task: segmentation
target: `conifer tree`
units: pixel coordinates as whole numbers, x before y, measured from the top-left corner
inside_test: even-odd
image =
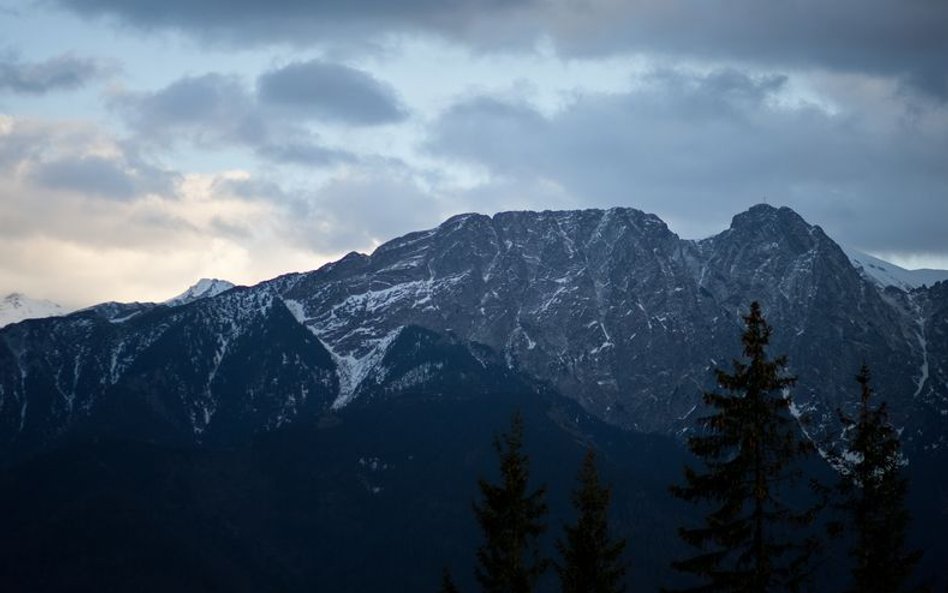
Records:
[[[849,519],[854,535],[853,545],[850,551],[854,561],[852,587],[848,590],[854,593],[900,593],[906,590],[907,582],[921,555],[919,551],[908,552],[905,548],[905,533],[910,519],[905,503],[908,482],[902,471],[903,461],[898,433],[889,422],[887,406],[884,402],[876,405],[872,401],[874,392],[870,385],[870,370],[863,364],[856,379],[860,386],[860,406],[856,419],[841,414],[848,439],[846,452],[838,460],[841,471],[840,491],[843,496],[840,506]]]
[[[501,478],[499,483],[493,484],[484,479],[478,480],[483,502],[474,505],[475,513],[484,535],[484,542],[477,552],[476,576],[486,593],[530,593],[549,563],[541,556],[537,539],[547,528],[543,520],[547,512],[544,486],[528,492],[529,472],[529,460],[523,449],[524,422],[521,414],[515,413],[509,432],[495,439],[494,446],[500,461]]]
[[[624,539],[613,539],[609,536],[608,511],[611,495],[610,489],[600,483],[594,452],[590,449],[585,457],[578,479],[579,483],[572,495],[573,506],[579,514],[575,523],[564,527],[565,539],[557,541],[557,548],[562,558],[562,563],[556,566],[563,593],[621,593],[625,588],[622,582],[626,568],[621,559],[626,543]]]
[[[757,593],[798,590],[804,580],[806,563],[813,542],[799,535],[799,530],[811,519],[809,512],[792,510],[781,498],[782,491],[800,477],[797,461],[813,448],[800,437],[796,422],[790,413],[789,390],[796,378],[786,374],[786,357],[769,358],[766,350],[773,330],[764,319],[758,302],[754,302],[744,319],[743,360],[734,360],[732,373],[716,370],[717,383],[724,393],[706,392],[702,400],[712,411],[710,415],[700,418],[698,430],[688,440],[689,449],[702,461],[703,468],[685,467],[685,485],[671,487],[673,494],[689,502],[706,504],[712,508],[699,527],[679,528],[681,539],[698,550],[695,556],[673,563],[677,570],[694,575],[703,583],[687,591]]]
[[[456,586],[449,572],[446,568],[443,570],[441,586],[438,593],[460,593]]]

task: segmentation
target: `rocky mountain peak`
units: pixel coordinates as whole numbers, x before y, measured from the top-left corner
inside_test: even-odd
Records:
[[[769,247],[773,245],[781,245],[795,252],[807,251],[819,243],[832,243],[819,227],[808,223],[798,214],[788,207],[776,207],[766,204],[758,204],[734,216],[728,230],[718,237],[732,236],[732,240],[750,246],[758,246]]]
[[[148,396],[179,412],[181,426],[209,434],[211,424],[225,422],[214,410],[230,401],[256,402],[260,392],[227,392],[269,385],[273,376],[288,377],[265,422],[283,422],[305,413],[302,405],[344,407],[375,390],[390,391],[396,350],[407,348],[407,326],[451,338],[452,343],[487,348],[512,371],[541,381],[613,424],[649,432],[675,433],[687,425],[703,388],[714,386],[711,369],[737,354],[741,314],[752,300],[759,300],[775,330],[774,349],[788,355],[802,387],[797,400],[831,425],[851,388],[849,379],[862,361],[891,370],[878,390],[896,394],[892,408],[903,418],[921,417],[920,407],[933,406],[926,415],[941,419],[948,360],[931,316],[944,308],[938,294],[892,297],[859,274],[833,240],[789,209],[760,204],[735,217],[730,229],[700,242],[682,240],[656,216],[629,208],[457,215],[434,228],[408,234],[380,245],[371,255],[352,253],[313,272],[293,274],[182,307],[119,307],[108,315],[68,317],[37,334],[0,333],[0,385],[13,403],[0,411],[0,419],[15,436],[35,425],[36,434],[47,434],[37,403],[21,417],[21,402],[61,391],[68,396],[57,413],[57,431],[102,402],[132,401],[128,392],[161,377],[165,387]],[[424,369],[404,368],[404,376],[432,382],[452,370],[423,360]],[[241,356],[275,339],[268,358],[252,374]],[[32,365],[35,383],[22,381],[24,365]]]
[[[235,287],[233,283],[215,278],[203,278],[180,294],[164,302],[164,304],[171,306],[178,306],[190,303],[199,299],[212,297],[222,293]]]

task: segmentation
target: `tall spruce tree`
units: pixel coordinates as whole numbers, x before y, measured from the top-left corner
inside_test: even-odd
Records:
[[[813,449],[803,438],[790,411],[789,389],[796,379],[786,374],[786,357],[769,358],[766,351],[772,332],[762,314],[760,305],[755,301],[744,319],[743,360],[734,360],[732,373],[716,370],[717,383],[724,393],[706,392],[702,400],[713,410],[710,415],[700,418],[697,432],[687,440],[689,448],[704,464],[702,469],[685,468],[685,485],[671,487],[673,494],[689,502],[706,504],[712,508],[699,527],[679,528],[681,539],[698,550],[695,556],[672,563],[676,569],[697,576],[701,584],[685,591],[758,593],[799,590],[805,578],[806,561],[813,543],[800,533],[802,526],[810,520],[810,513],[793,509],[781,499],[785,489],[800,477],[799,458]]]
[[[625,539],[614,539],[609,536],[608,511],[611,495],[610,488],[601,484],[596,465],[594,452],[590,449],[586,455],[578,477],[579,484],[572,494],[573,505],[578,514],[576,523],[564,527],[565,539],[557,541],[557,548],[562,558],[562,563],[556,566],[563,593],[620,593],[625,590],[623,579],[626,569],[621,557],[626,545]]]
[[[900,593],[905,591],[913,569],[921,556],[921,551],[906,551],[905,538],[909,517],[905,502],[908,481],[903,472],[903,460],[898,432],[890,424],[886,403],[874,404],[869,367],[863,364],[856,379],[860,386],[860,402],[857,418],[851,418],[841,413],[847,439],[846,451],[837,459],[841,474],[839,489],[842,495],[840,506],[848,518],[854,538],[850,552],[854,560],[852,584],[849,591],[853,593]]]
[[[529,459],[523,451],[524,422],[519,412],[514,415],[509,432],[496,438],[494,445],[499,458],[501,477],[499,483],[493,484],[484,479],[478,480],[483,502],[474,505],[475,514],[483,532],[484,542],[477,552],[476,576],[486,593],[530,593],[550,562],[541,556],[538,541],[546,526],[543,520],[547,512],[544,486],[528,492],[529,472]]]

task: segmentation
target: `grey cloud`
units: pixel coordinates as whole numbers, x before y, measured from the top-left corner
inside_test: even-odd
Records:
[[[451,156],[488,165],[495,171],[504,174],[527,173],[543,160],[544,145],[550,133],[550,123],[529,105],[508,103],[488,96],[478,96],[453,106],[440,120],[435,127],[436,138],[429,146],[433,153]]]
[[[0,134],[0,171],[7,172],[24,160],[33,158],[41,152],[52,140],[49,134],[41,130],[23,130],[18,127],[11,132],[4,134]]]
[[[33,175],[35,181],[47,188],[78,190],[83,192],[109,198],[124,199],[133,197],[135,189],[134,184],[128,174],[113,161],[96,157],[84,157],[73,159],[62,159],[41,165]]]
[[[290,43],[298,45],[310,45],[329,41],[349,44],[355,38],[370,39],[380,33],[425,31],[449,36],[470,38],[495,36],[500,27],[496,21],[498,17],[511,17],[541,4],[540,0],[458,0],[451,2],[440,0],[330,0],[326,1],[286,0],[264,3],[254,0],[208,0],[197,3],[186,0],[167,0],[159,4],[146,0],[54,0],[61,6],[80,15],[95,17],[112,17],[142,29],[170,28],[187,32],[203,39],[241,45],[256,43]],[[508,42],[516,36],[512,30],[505,38]],[[526,46],[532,40],[520,40]]]
[[[135,168],[126,162],[94,156],[82,156],[80,157],[64,157],[49,161],[36,163],[31,175],[34,182],[45,188],[74,191],[87,195],[92,195],[109,199],[128,200],[149,192],[161,192],[171,195],[171,174],[151,167]]]
[[[323,147],[314,142],[289,142],[262,145],[257,148],[257,153],[263,157],[276,162],[313,166],[327,166],[340,163],[353,163],[359,160],[357,156],[350,152]]]
[[[256,178],[241,179],[221,178],[215,182],[215,193],[231,194],[249,200],[263,199],[278,202],[287,200],[288,196],[280,186],[272,180]]]
[[[122,96],[115,100],[116,105],[132,126],[152,139],[172,140],[183,135],[188,135],[199,144],[215,144],[254,139],[262,135],[261,129],[263,125],[255,113],[253,102],[238,78],[213,73],[200,76],[191,76],[180,79],[157,92]]]
[[[206,75],[185,77],[156,92],[124,95],[114,100],[114,105],[133,129],[142,143],[169,145],[184,141],[206,148],[229,146],[244,146],[258,156],[271,162],[317,166],[356,162],[359,158],[347,151],[324,146],[319,137],[302,122],[296,113],[275,109],[268,103],[277,99],[271,95],[266,102],[259,100],[238,77],[212,73]],[[350,86],[345,94],[351,104],[340,118],[378,118],[383,111],[366,112],[363,107],[372,104],[372,98],[360,106],[355,86]],[[292,98],[291,84],[279,77],[272,90],[285,100]],[[375,81],[365,75],[369,82]]]
[[[434,194],[420,187],[409,177],[396,170],[375,168],[371,171],[360,171],[346,177],[336,179],[315,191],[295,192],[292,198],[284,192],[284,202],[289,218],[287,227],[293,230],[290,238],[296,243],[318,252],[370,251],[375,245],[396,236],[437,225],[449,211],[450,205]]]
[[[720,4],[677,0],[618,2],[592,0],[580,11],[570,10],[568,2],[558,2],[549,22],[553,38],[561,53],[568,55],[597,55],[619,51],[639,51],[700,59],[733,60],[787,68],[810,67],[895,76],[910,84],[918,84],[945,97],[948,90],[948,74],[944,66],[944,56],[948,54],[948,4],[940,0],[919,0],[911,2],[894,2],[890,0],[806,0],[795,2],[760,2],[756,0],[739,0],[727,3],[727,11]]]
[[[943,222],[948,219],[948,171],[943,164],[948,151],[948,118],[942,117],[941,130],[904,118],[883,126],[870,114],[830,115],[814,107],[784,107],[774,100],[785,82],[781,76],[754,77],[731,70],[699,76],[669,70],[657,73],[643,88],[626,94],[584,95],[549,119],[523,104],[511,104],[487,97],[474,97],[446,111],[435,125],[427,148],[432,154],[485,167],[505,183],[558,188],[574,206],[629,205],[657,213],[686,236],[707,235],[725,228],[732,214],[762,200],[789,205],[814,222],[822,224],[839,240],[866,249],[894,252],[927,251],[948,255]],[[529,207],[547,207],[540,199]]]
[[[106,70],[101,64],[91,59],[81,58],[68,54],[57,56],[41,62],[22,62],[14,54],[0,55],[0,90],[23,94],[39,95],[58,90],[72,90],[83,86],[104,74]]]
[[[342,65],[313,60],[306,62],[296,62],[261,75],[257,83],[258,96],[263,103],[278,108],[287,110],[296,115],[357,125],[370,125],[390,123],[403,120],[407,115],[397,98],[393,89],[364,72]]]
[[[396,164],[376,163],[372,168],[356,167],[343,177],[336,178],[318,187],[285,187],[273,178],[221,179],[215,183],[214,194],[232,195],[248,201],[264,201],[276,206],[282,231],[281,239],[307,250],[322,253],[339,253],[353,250],[370,251],[378,243],[399,235],[438,224],[444,217],[446,203],[436,195],[420,187],[412,178],[411,172]],[[215,227],[230,235],[237,235],[242,229],[232,226],[224,227],[215,222]]]
[[[378,0],[336,0],[324,2],[290,0],[262,3],[252,0],[199,2],[169,0],[156,4],[147,0],[58,0],[59,4],[82,15],[109,16],[145,29],[174,28],[202,37],[244,45],[248,42],[322,44],[377,38],[380,33],[428,32],[480,48],[532,50],[537,39],[549,38],[563,56],[591,56],[628,52],[642,52],[708,60],[733,60],[782,67],[813,67],[896,76],[919,88],[948,98],[948,74],[943,63],[948,51],[948,4],[942,0],[855,0],[776,2],[738,0],[724,4],[681,0],[645,0],[625,3],[612,0],[510,0],[443,2],[432,0],[389,2]]]
[[[5,133],[0,133],[0,169],[10,185],[23,175],[36,185],[48,189],[73,191],[109,199],[131,199],[146,193],[155,193],[170,197],[174,195],[178,174],[159,167],[141,156],[133,143],[115,141],[93,126],[71,122],[47,122],[30,118],[11,118]],[[108,157],[98,154],[104,147],[110,152]]]
[[[252,238],[253,234],[252,228],[248,225],[235,224],[224,220],[219,217],[214,217],[210,222],[209,226],[215,234],[234,240],[241,241],[246,241]]]

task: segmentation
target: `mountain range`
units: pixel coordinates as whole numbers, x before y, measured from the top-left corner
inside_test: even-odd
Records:
[[[38,319],[63,316],[71,312],[71,310],[57,303],[41,299],[34,299],[17,291],[6,296],[0,303],[0,328],[29,319]],[[234,287],[234,284],[224,280],[203,278],[182,293],[161,303],[170,306],[177,306],[187,304],[199,299],[215,296]],[[155,304],[125,303],[108,302],[97,305],[91,308],[104,312],[110,308],[117,311],[130,309],[135,311]]]
[[[669,477],[641,465],[662,460],[680,468],[682,440],[700,414],[701,391],[713,387],[713,370],[740,355],[741,316],[756,299],[775,330],[771,350],[786,354],[798,382],[792,394],[803,432],[826,448],[841,437],[837,410],[852,410],[858,395],[853,376],[864,361],[874,370],[874,383],[900,429],[914,473],[932,487],[915,505],[931,518],[925,530],[948,523],[948,481],[942,476],[948,436],[948,284],[935,272],[900,276],[871,258],[847,253],[821,230],[789,209],[759,205],[735,216],[727,231],[700,241],[680,239],[656,216],[630,209],[465,214],[385,243],[369,255],[353,253],[311,272],[289,274],[247,288],[206,281],[180,299],[158,304],[107,303],[60,317],[29,320],[0,329],[0,462],[9,469],[8,493],[35,489],[69,467],[87,467],[76,487],[101,496],[101,484],[88,476],[126,475],[130,451],[165,468],[155,486],[173,489],[176,457],[188,487],[243,510],[248,501],[284,513],[274,480],[298,497],[306,487],[314,497],[288,507],[348,542],[332,509],[358,516],[361,497],[396,491],[381,531],[407,520],[399,505],[420,495],[393,466],[410,467],[409,458],[427,459],[426,488],[455,462],[472,471],[486,471],[490,436],[516,401],[551,450],[578,460],[583,442],[609,450],[615,481],[661,478],[662,485],[627,486],[623,510],[634,529],[650,533],[661,551],[635,547],[636,554],[664,556],[677,545],[659,529],[679,513],[661,503]],[[203,533],[199,536],[247,551],[246,531],[284,552],[294,527],[287,517],[276,536],[242,518],[223,535]],[[346,573],[317,577],[290,561],[260,567],[250,581],[276,569],[290,590],[319,578],[353,591],[377,586]],[[13,496],[0,502],[27,517],[17,533],[56,532],[39,517],[71,507],[68,499],[34,504]],[[452,508],[443,518],[454,525],[467,516],[471,491],[460,487],[431,496],[416,512]],[[209,466],[225,480],[244,480],[259,490],[223,493],[200,477]],[[421,530],[446,549],[444,563],[457,564],[459,543],[444,542],[433,523]],[[222,529],[238,514],[210,510],[199,519]],[[223,583],[239,574],[234,556],[220,557]],[[656,525],[634,523],[635,505],[656,511]],[[656,586],[665,577],[656,563],[646,570]],[[18,566],[38,566],[36,558],[20,551]],[[169,522],[188,522],[172,504]],[[137,481],[122,504],[142,496]],[[379,584],[393,579],[394,569],[380,572]],[[283,457],[307,459],[315,465],[299,466]],[[560,465],[547,456],[538,462],[544,468]],[[429,446],[455,456],[433,458]],[[641,459],[644,450],[663,451],[650,460]]]
[[[422,385],[443,370],[426,361],[397,375],[383,361],[395,351],[411,347],[408,328],[422,328],[477,352],[482,348],[503,359],[508,369],[544,382],[605,422],[636,431],[675,435],[687,430],[703,389],[711,387],[712,369],[737,354],[735,339],[749,301],[758,299],[775,328],[774,349],[787,354],[800,385],[794,393],[797,410],[810,418],[812,434],[830,438],[837,432],[836,411],[854,401],[851,376],[863,360],[877,370],[876,379],[908,441],[922,448],[942,446],[948,432],[948,285],[883,286],[819,229],[788,209],[760,205],[736,216],[728,230],[702,241],[681,240],[659,218],[631,209],[457,215],[434,229],[410,234],[382,245],[371,255],[352,253],[313,272],[286,275],[246,289],[209,281],[164,304],[104,304],[64,317],[36,320],[6,328],[0,336],[0,455],[43,447],[60,436],[92,426],[146,423],[155,437],[194,443],[273,429],[304,416],[327,414],[351,403]]]

